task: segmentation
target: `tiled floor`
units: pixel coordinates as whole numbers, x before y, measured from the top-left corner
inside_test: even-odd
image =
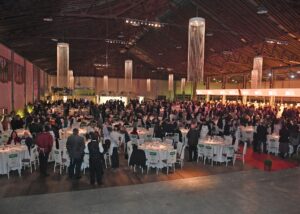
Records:
[[[300,213],[300,205],[299,201],[300,189],[300,168],[292,169],[270,173],[256,170],[252,170],[229,173],[207,176],[135,185],[113,187],[58,193],[26,196],[3,198],[0,201],[0,214],[8,214],[61,213],[67,214],[88,213],[128,213],[132,214],[163,213],[181,214],[186,213],[211,213],[209,214],[236,213],[251,214],[270,213],[274,214],[281,213],[296,214]]]

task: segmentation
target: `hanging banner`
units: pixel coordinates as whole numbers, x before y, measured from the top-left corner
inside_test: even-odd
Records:
[[[185,90],[186,82],[186,78],[182,78],[181,81],[181,92],[183,93]]]
[[[103,78],[103,90],[106,92],[108,92],[108,77],[106,74]]]
[[[263,63],[263,57],[259,56],[255,57],[254,56],[253,65],[253,69],[251,77],[251,87],[252,89],[256,88],[260,88],[262,87],[261,82],[262,84],[262,79]],[[252,88],[252,84],[253,82],[253,86]]]
[[[57,87],[62,88],[67,88],[69,80],[68,81],[69,65],[69,44],[65,43],[58,43],[57,46]]]

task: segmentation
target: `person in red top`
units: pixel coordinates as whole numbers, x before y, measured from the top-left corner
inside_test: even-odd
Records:
[[[44,126],[46,127],[43,127],[43,131],[37,135],[35,140],[38,147],[39,156],[40,166],[40,171],[41,175],[48,176],[47,171],[48,159],[50,151],[51,152],[53,144],[53,138],[51,134],[49,132],[50,128],[48,126]]]

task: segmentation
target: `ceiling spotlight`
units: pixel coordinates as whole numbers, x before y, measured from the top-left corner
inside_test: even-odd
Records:
[[[242,38],[241,37],[241,41],[244,43],[247,43],[246,39]]]
[[[261,15],[269,13],[268,12],[268,11],[266,7],[262,5],[258,7],[257,14]]]
[[[53,20],[53,18],[51,17],[47,17],[43,18],[43,21],[48,22],[52,22]]]
[[[210,37],[214,35],[214,34],[210,32],[205,34],[207,35],[205,36]]]
[[[183,47],[181,45],[177,45],[176,48],[177,49],[181,49]]]
[[[296,75],[292,74],[289,76],[293,79],[296,77],[294,76]]]
[[[269,74],[268,72],[268,76],[271,77],[272,75],[271,71]]]
[[[54,38],[51,38],[51,41],[56,42],[58,42],[58,39]]]

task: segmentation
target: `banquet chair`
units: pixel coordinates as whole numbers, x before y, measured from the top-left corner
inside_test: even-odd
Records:
[[[148,175],[149,168],[156,168],[156,172],[158,176],[158,174],[160,161],[159,153],[156,151],[151,151],[151,150],[146,152],[146,159],[147,173]]]
[[[198,144],[197,147],[197,154],[198,152],[197,163],[199,160],[199,158],[203,159],[205,154],[205,146],[202,144]]]
[[[209,160],[211,161],[211,165],[213,166],[213,162],[214,154],[213,147],[209,145],[205,145],[204,150],[204,166],[207,158]]]
[[[228,162],[231,161],[233,161],[235,152],[234,150],[234,146],[227,146],[223,148],[222,155],[224,156],[226,164],[226,168],[228,166]]]
[[[34,169],[36,170],[36,166],[37,162],[36,160],[37,156],[36,158],[37,151],[37,147],[36,146],[32,148],[31,147],[30,154],[29,158],[26,158],[22,159],[22,168],[23,166],[25,171],[25,166],[29,166],[30,168],[31,174],[32,172],[32,165],[34,165]]]
[[[133,149],[132,142],[130,141],[127,142],[127,147],[128,161],[128,165],[129,167],[130,158],[133,151]]]
[[[279,150],[279,142],[275,142],[277,141],[273,139],[268,139],[267,144],[267,150],[269,154],[272,153],[273,153],[277,156],[278,156]],[[262,149],[261,151],[263,151]]]
[[[136,143],[138,138],[138,136],[133,134],[130,134],[129,136],[131,141]]]
[[[70,158],[68,152],[66,148],[64,148],[62,154],[62,159],[64,167],[66,167],[66,172],[67,174],[68,167],[70,164]]]
[[[111,166],[111,156],[109,152],[110,151],[110,147],[111,143],[109,139],[105,139],[104,142],[103,146],[104,150],[104,154],[103,155],[106,169],[107,167],[108,169],[108,162]]]
[[[89,154],[87,153],[84,154],[83,162],[82,167],[84,175],[85,173],[86,168],[89,168]]]
[[[165,141],[166,143],[172,145],[173,143],[173,139],[166,138]]]
[[[53,150],[54,166],[54,172],[55,174],[56,167],[59,166],[60,172],[59,170],[61,176],[62,173],[62,169],[64,168],[64,163],[66,160],[63,161],[62,157],[62,153],[61,150],[57,149],[55,149]]]
[[[177,142],[176,147],[177,145],[176,149],[177,151],[177,155],[180,154],[183,146],[183,143],[181,142]]]
[[[67,139],[60,139],[58,140],[59,142],[59,149],[62,150],[66,147],[66,143]]]
[[[154,133],[154,127],[152,127],[148,129],[151,136],[152,137]]]
[[[167,159],[162,161],[164,162],[163,163],[166,165],[167,169],[167,174],[168,176],[169,168],[169,167],[173,167],[173,172],[175,172],[175,167],[177,156],[177,150],[172,150],[170,151],[169,151],[167,155]]]
[[[231,136],[224,136],[224,143],[227,145],[232,145],[232,142],[233,140]]]
[[[145,141],[147,142],[151,142],[152,140],[152,135],[149,134],[145,136]]]
[[[184,164],[185,150],[186,146],[187,145],[183,144],[179,153],[177,153],[178,155],[176,162],[176,163],[180,164],[182,170]]]
[[[22,166],[19,155],[17,154],[19,153],[10,153],[8,156],[7,167],[7,171],[8,179],[10,178],[9,174],[12,169],[17,169],[20,177],[21,177],[21,172]]]
[[[159,141],[157,142],[162,142],[162,139],[160,138],[152,138],[152,142]]]
[[[174,137],[173,138],[174,142],[179,142],[179,133],[174,133]]]
[[[242,154],[241,152],[237,152],[234,154],[233,163],[234,166],[236,159],[241,159],[243,162],[243,166],[245,162],[245,157],[247,150],[247,143],[244,143]]]
[[[137,139],[137,144],[140,145],[144,144],[145,140],[143,139]]]

